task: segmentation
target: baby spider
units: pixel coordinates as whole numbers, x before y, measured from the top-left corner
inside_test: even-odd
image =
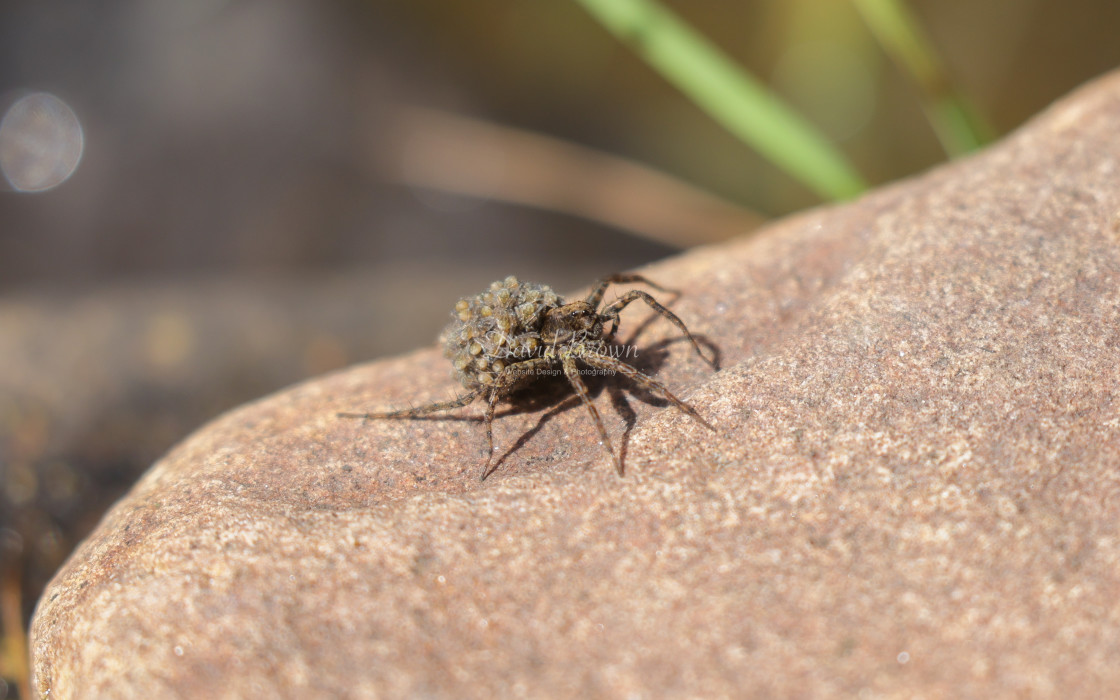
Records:
[[[579,364],[608,373],[618,372],[663,397],[704,427],[715,430],[691,407],[658,382],[606,352],[617,329],[621,310],[638,299],[681,329],[699,356],[715,369],[715,363],[704,356],[699,345],[682,321],[645,291],[632,290],[602,309],[598,308],[609,284],[641,283],[663,292],[670,291],[637,274],[616,274],[603,278],[585,300],[563,301],[547,286],[519,282],[514,276],[492,283],[489,289],[473,297],[463,298],[456,305],[452,321],[441,334],[445,354],[452,363],[455,375],[467,391],[455,399],[414,408],[372,413],[339,413],[343,417],[383,419],[409,419],[468,405],[480,396],[487,401],[485,417],[488,449],[487,458],[479,479],[488,477],[493,456],[492,423],[497,403],[521,385],[560,369],[588,410],[619,475],[623,475],[622,466],[611,445],[608,434],[580,375]]]

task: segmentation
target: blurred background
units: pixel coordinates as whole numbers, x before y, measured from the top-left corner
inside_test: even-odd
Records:
[[[25,626],[42,587],[103,513],[171,444],[226,409],[307,377],[433,342],[455,300],[511,273],[568,291],[690,246],[748,233],[763,220],[822,203],[817,194],[737,140],[571,0],[338,0],[111,0],[99,3],[10,0],[0,5],[0,619],[0,699],[18,697],[25,680]],[[668,5],[822,131],[872,186],[920,172],[948,157],[922,108],[920,91],[878,41],[852,3],[833,0],[676,0]],[[1074,87],[1120,64],[1120,5],[1112,0],[913,0],[907,4],[954,84],[998,134],[1006,133]]]

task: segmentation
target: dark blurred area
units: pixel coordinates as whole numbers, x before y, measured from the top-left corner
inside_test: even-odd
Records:
[[[510,273],[571,291],[600,276],[662,258],[694,240],[683,229],[679,240],[614,225],[626,184],[587,153],[623,157],[691,183],[731,214],[729,231],[749,229],[750,210],[772,217],[817,204],[811,193],[742,146],[614,40],[574,2],[383,0],[325,3],[290,0],[118,0],[100,3],[14,0],[0,4],[0,403],[0,700],[17,696],[23,673],[21,636],[40,590],[108,506],[168,447],[217,413],[304,378],[432,342],[456,299]],[[826,0],[692,1],[669,4],[824,129],[876,184],[920,171],[945,159],[910,84],[883,53],[850,5]],[[926,1],[910,3],[956,80],[1001,132],[1009,131],[1070,89],[1120,64],[1120,5],[1110,0]],[[413,148],[433,122],[411,119],[413,106],[544,134],[584,146],[582,172],[603,170],[596,209],[567,196],[544,209],[521,206],[513,193],[469,198],[472,162],[454,162],[451,151]],[[542,181],[552,162],[521,158],[507,181]],[[441,192],[407,163],[419,162],[430,172],[467,172]],[[678,201],[648,191],[644,202]]]

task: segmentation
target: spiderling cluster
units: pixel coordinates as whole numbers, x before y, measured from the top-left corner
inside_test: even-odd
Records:
[[[456,305],[453,319],[440,336],[445,355],[451,362],[460,383],[468,389],[492,385],[504,368],[517,360],[532,357],[541,346],[541,322],[547,312],[560,304],[560,297],[547,286],[519,282],[515,277],[509,276],[503,281],[493,282],[488,290],[472,297],[461,299]]]
[[[595,421],[603,446],[610,455],[620,476],[624,475],[622,467],[611,446],[609,436],[581,378],[581,365],[598,374],[621,374],[662,397],[703,426],[713,429],[696,411],[655,380],[604,351],[617,329],[621,310],[638,299],[682,330],[699,356],[715,368],[715,363],[704,356],[695,338],[679,318],[644,291],[632,290],[600,309],[604,293],[610,284],[642,283],[663,292],[669,291],[639,275],[617,274],[603,278],[585,300],[564,301],[547,286],[519,282],[514,276],[492,283],[487,291],[459,300],[452,314],[453,319],[440,336],[444,351],[466,392],[453,400],[413,408],[373,413],[344,413],[340,416],[379,419],[409,419],[468,405],[480,396],[486,400],[487,459],[479,478],[486,479],[494,455],[492,425],[496,404],[518,387],[542,375],[563,373]]]

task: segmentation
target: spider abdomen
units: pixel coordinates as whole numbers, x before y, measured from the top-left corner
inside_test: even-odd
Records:
[[[492,385],[506,366],[538,356],[541,343],[540,333],[547,313],[561,304],[561,298],[546,285],[519,282],[516,277],[510,276],[504,280],[492,283],[488,289],[474,296],[460,299],[452,313],[453,319],[441,335],[445,355],[452,363],[456,377],[464,387],[471,389]]]

